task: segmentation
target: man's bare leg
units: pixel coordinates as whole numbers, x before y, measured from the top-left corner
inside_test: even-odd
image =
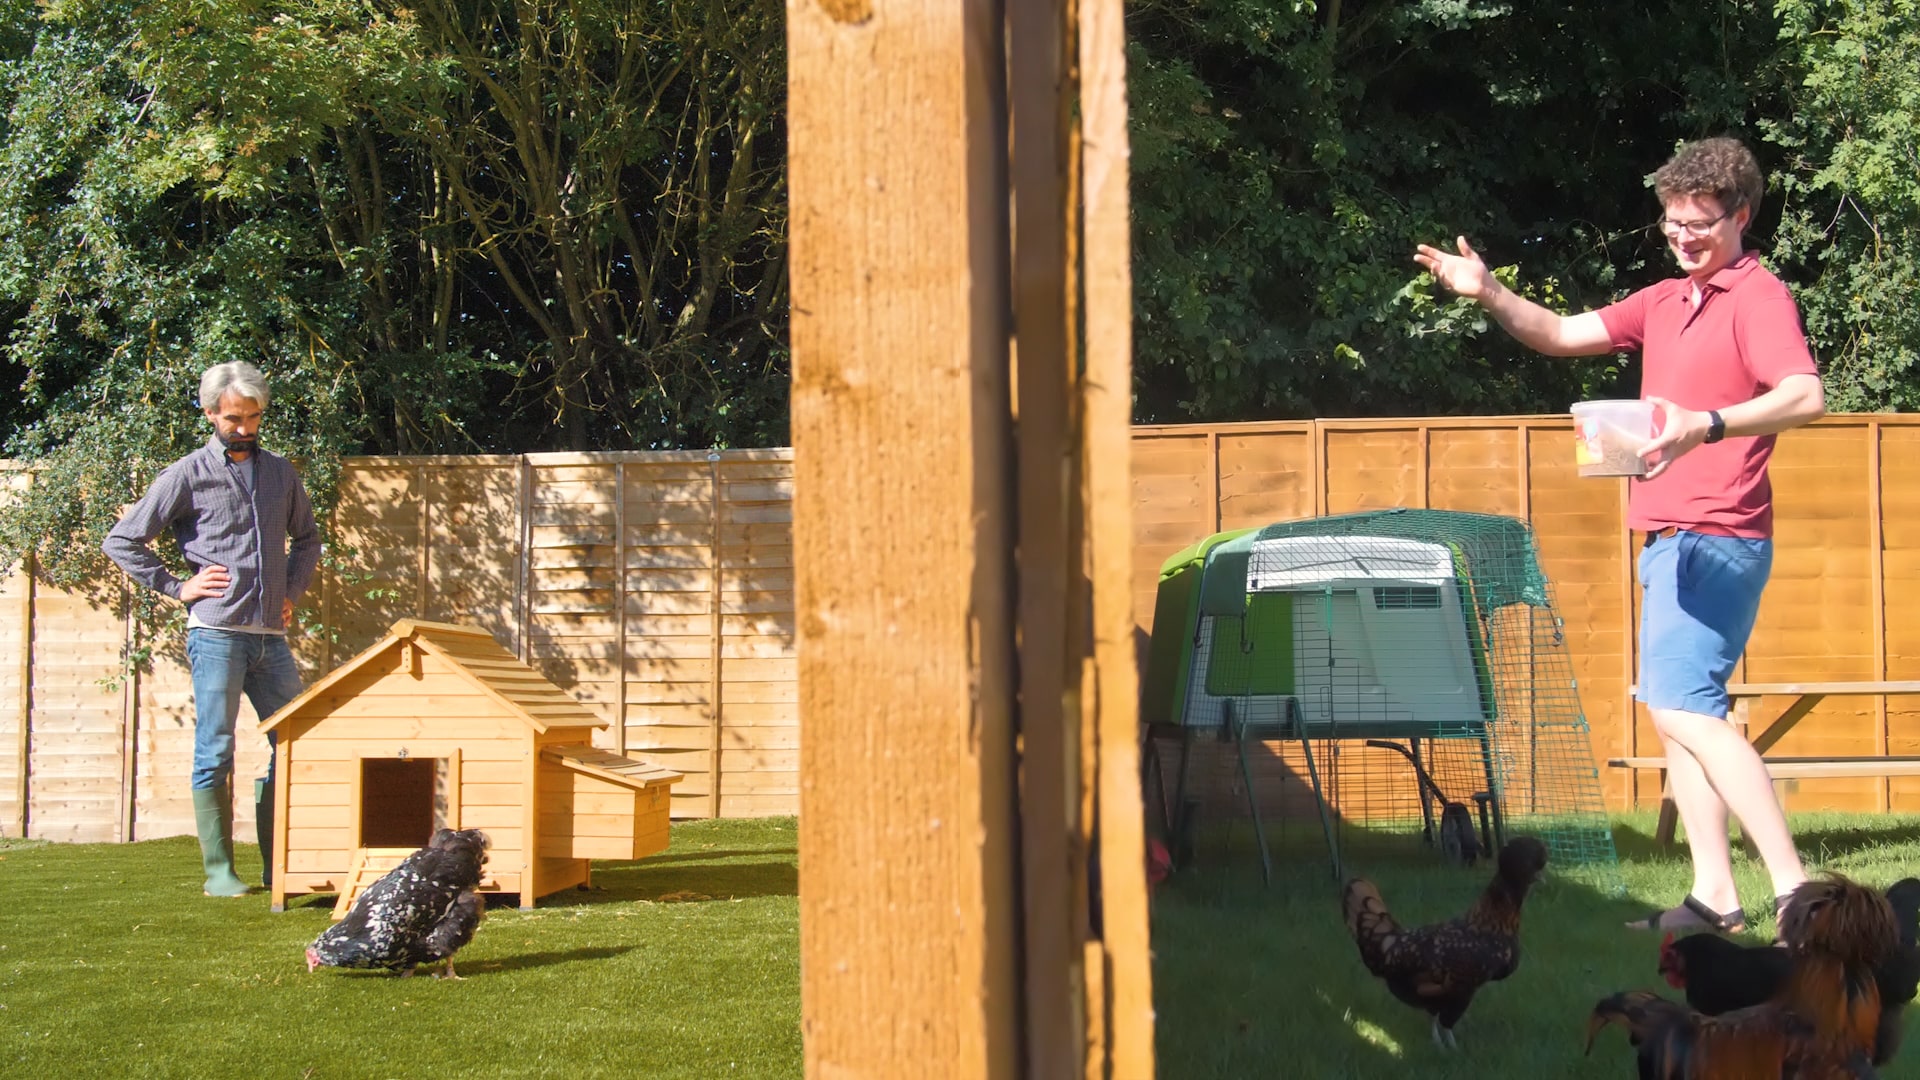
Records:
[[[1728,810],[1691,753],[1681,744],[1663,736],[1669,793],[1684,825],[1694,872],[1688,900],[1697,901],[1706,910],[1695,910],[1686,903],[1628,925],[1641,929],[1684,929],[1707,925],[1736,932],[1745,928],[1732,867],[1727,832]]]
[[[1669,749],[1669,777],[1676,805],[1687,828],[1689,848],[1693,852],[1696,888],[1719,889],[1719,873],[1725,867],[1725,888],[1733,888],[1725,822],[1729,810],[1753,842],[1769,872],[1776,897],[1783,897],[1808,879],[1762,759],[1742,733],[1722,719],[1679,710],[1651,710],[1655,725]],[[1695,893],[1699,899],[1712,905],[1722,902],[1721,898]],[[1703,832],[1695,832],[1694,815],[1700,815]],[[1670,749],[1676,744],[1687,753],[1676,757]]]

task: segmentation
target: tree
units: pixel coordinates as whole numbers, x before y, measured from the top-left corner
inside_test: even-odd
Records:
[[[1779,249],[1827,375],[1829,407],[1837,411],[1914,410],[1920,404],[1920,265],[1920,79],[1920,5],[1907,0],[1857,0],[1845,4],[1786,0],[1780,4],[1782,38],[1794,56],[1791,110],[1764,125],[1786,160],[1777,174],[1784,203]]]
[[[276,384],[268,445],[303,462],[323,513],[344,453],[763,445],[784,439],[786,351],[779,10],[763,0],[620,3],[478,0],[407,6],[346,0],[63,0],[40,7],[8,0],[12,37],[1,37],[0,314],[13,314],[5,355],[23,388],[6,450],[35,467],[32,494],[0,514],[0,564],[33,553],[39,571],[63,586],[118,580],[97,549],[103,532],[158,468],[205,438],[192,390],[206,365],[234,358],[256,362]]]
[[[1129,8],[1131,97],[1135,129],[1137,420],[1154,421],[1563,410],[1576,397],[1631,392],[1638,382],[1633,358],[1546,361],[1514,343],[1471,304],[1434,291],[1410,260],[1414,245],[1467,235],[1510,285],[1557,310],[1585,310],[1672,272],[1647,177],[1681,139],[1732,131],[1757,143],[1755,123],[1778,107],[1783,65],[1771,12],[1751,2],[1719,4],[1706,19],[1695,5],[1578,5],[1457,0],[1357,0],[1319,5],[1248,0],[1142,0]]]

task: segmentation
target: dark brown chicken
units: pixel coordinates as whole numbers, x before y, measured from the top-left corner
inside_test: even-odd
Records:
[[[1590,1053],[1596,1032],[1611,1023],[1622,1023],[1638,1053],[1639,1076],[1661,1080],[1724,1080],[1752,1077],[1832,1078],[1870,1076],[1881,1000],[1873,969],[1899,945],[1894,910],[1883,895],[1834,873],[1796,889],[1782,913],[1780,927],[1792,968],[1768,1002],[1710,1017],[1648,991],[1619,992],[1597,1003],[1588,1020],[1587,1048]]]
[[[1668,934],[1662,943],[1657,970],[1672,988],[1683,990],[1687,1004],[1704,1015],[1717,1015],[1762,1004],[1772,998],[1793,967],[1794,957],[1788,950],[1768,945],[1746,945],[1707,931],[1678,937]]]
[[[1785,949],[1761,945],[1745,945],[1708,933],[1696,933],[1676,939],[1670,934],[1662,945],[1658,970],[1671,986],[1684,990],[1688,1005],[1702,1014],[1717,1015],[1762,1004],[1774,996],[1794,965],[1793,955]],[[1900,939],[1897,949],[1873,968],[1882,1004],[1871,1061],[1882,1066],[1893,1059],[1901,1042],[1904,1008],[1913,1001],[1920,983],[1920,945],[1916,945],[1916,923],[1920,916],[1920,879],[1906,877],[1885,891],[1896,918]]]
[[[1475,995],[1488,982],[1505,979],[1516,970],[1520,957],[1519,931],[1523,901],[1547,864],[1547,847],[1534,837],[1515,837],[1501,849],[1492,881],[1466,913],[1448,921],[1406,929],[1390,915],[1375,885],[1361,877],[1348,881],[1343,894],[1344,918],[1368,970],[1383,980],[1396,999],[1431,1014],[1433,1042],[1446,1049],[1457,1046],[1454,1029]]]

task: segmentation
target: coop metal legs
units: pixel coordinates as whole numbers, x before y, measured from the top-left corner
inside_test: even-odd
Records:
[[[1225,721],[1230,727],[1237,751],[1246,793],[1248,807],[1260,852],[1263,874],[1263,882],[1270,887],[1271,883],[1271,860],[1266,841],[1246,748],[1246,725],[1239,709],[1233,707],[1234,703],[1230,700],[1223,703]]]

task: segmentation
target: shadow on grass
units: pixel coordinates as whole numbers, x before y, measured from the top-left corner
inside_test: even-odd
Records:
[[[640,862],[595,865],[590,890],[567,890],[545,898],[545,902],[559,904],[596,904],[639,901],[676,902],[720,901],[798,895],[797,867],[788,860],[728,863],[718,865],[661,863],[656,856]]]
[[[550,951],[503,957],[499,959],[475,962],[472,969],[481,973],[501,973],[578,962],[612,959],[633,950],[635,945],[587,947],[560,951]]]
[[[797,869],[790,861],[684,865],[660,864],[658,856],[639,862],[594,865],[590,886],[565,889],[541,897],[536,907],[556,907],[641,902],[692,902],[725,901],[798,894]],[[287,911],[334,906],[336,894],[317,893],[288,898]],[[519,899],[516,893],[482,893],[487,910],[517,908]],[[732,856],[774,854],[780,852],[734,852]]]
[[[1470,1076],[1566,1075],[1569,1066],[1586,1075],[1616,1075],[1624,1063],[1619,1048],[1581,1060],[1579,1034],[1593,1002],[1617,989],[1661,987],[1656,971],[1657,937],[1625,929],[1625,921],[1644,915],[1646,904],[1599,887],[1599,874],[1551,867],[1522,910],[1522,963],[1512,977],[1480,990],[1457,1030],[1461,1053],[1443,1052],[1432,1047],[1428,1015],[1395,999],[1383,982],[1366,971],[1342,919],[1340,894],[1317,823],[1273,844],[1273,881],[1265,884],[1249,827],[1205,837],[1194,867],[1177,873],[1153,893],[1151,917],[1157,1056],[1163,1062],[1185,1062],[1180,1077],[1204,1078],[1283,1074],[1307,1076]],[[1447,866],[1430,851],[1402,843],[1399,849],[1342,843],[1346,873],[1374,881],[1393,915],[1407,926],[1441,921],[1465,912],[1494,874],[1490,859],[1470,869]]]
[[[457,952],[454,957],[455,969],[462,979],[473,977],[475,973],[490,975],[569,963],[610,959],[625,954],[638,946],[632,945],[589,947],[560,951],[539,952],[481,961],[468,961]],[[411,977],[388,970],[343,968],[327,969],[332,977],[351,977],[381,979],[420,978],[433,979],[444,968],[439,961],[419,967]]]
[[[1826,813],[1790,814],[1789,825],[1795,844],[1811,869],[1823,863],[1843,861],[1849,856],[1896,847],[1920,847],[1920,815],[1894,815],[1870,817]],[[1650,818],[1644,824],[1637,820],[1616,821],[1614,828],[1615,845],[1623,861],[1685,860],[1688,856],[1684,825],[1677,829],[1672,846],[1663,848],[1655,839],[1655,822]],[[1733,829],[1735,858],[1741,855],[1737,824]]]
[[[708,862],[726,859],[771,857],[776,856],[798,856],[797,848],[785,848],[720,850],[707,850],[670,852],[649,856],[641,863],[620,865],[648,866],[695,862]]]

